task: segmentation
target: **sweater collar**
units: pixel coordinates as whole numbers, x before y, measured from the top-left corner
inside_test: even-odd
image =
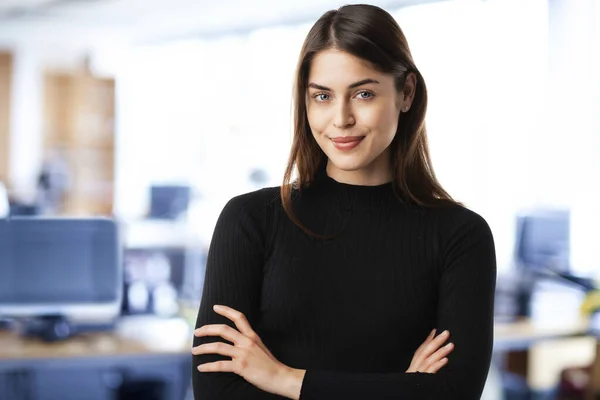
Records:
[[[327,201],[346,209],[376,209],[387,208],[391,206],[398,206],[402,201],[395,195],[392,182],[372,186],[351,184],[339,182],[327,175],[326,168],[326,163],[323,163],[317,172],[313,186],[317,193],[322,193]]]

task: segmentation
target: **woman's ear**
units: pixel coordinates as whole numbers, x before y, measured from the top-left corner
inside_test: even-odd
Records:
[[[413,71],[407,74],[402,92],[402,98],[400,104],[400,108],[402,112],[408,111],[412,105],[416,91],[417,79],[416,75]]]

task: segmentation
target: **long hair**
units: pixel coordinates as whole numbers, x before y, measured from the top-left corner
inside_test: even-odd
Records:
[[[425,123],[427,104],[427,92],[424,80],[414,63],[407,41],[400,27],[390,14],[378,7],[369,5],[348,5],[327,12],[320,17],[310,30],[303,44],[297,66],[293,97],[294,123],[293,141],[281,189],[281,196],[284,209],[293,222],[306,232],[315,235],[302,225],[292,211],[292,190],[309,186],[326,157],[314,138],[309,125],[306,107],[306,97],[309,73],[312,61],[319,52],[329,49],[336,49],[348,53],[366,61],[379,71],[393,76],[397,92],[402,93],[407,75],[412,72],[416,77],[415,95],[409,112],[399,114],[398,128],[391,145],[392,186],[397,196],[404,201],[424,207],[452,204],[457,204],[439,183],[432,168],[428,147]],[[293,169],[297,168],[297,179],[291,184]]]

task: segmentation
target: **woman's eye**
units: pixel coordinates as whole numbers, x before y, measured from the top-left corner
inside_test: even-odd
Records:
[[[322,93],[318,94],[317,93],[314,97],[317,101],[321,102],[328,101],[329,99],[329,95]]]
[[[363,91],[364,92],[360,92],[356,95],[361,99],[368,99],[372,97],[373,97],[373,95],[372,93]]]

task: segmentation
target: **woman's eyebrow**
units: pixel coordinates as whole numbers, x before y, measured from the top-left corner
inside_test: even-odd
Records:
[[[367,78],[349,85],[348,88],[351,89],[367,84],[379,84],[378,80]],[[319,90],[327,91],[331,91],[331,89],[325,86],[317,84],[313,82],[312,82],[308,84],[308,88],[313,88]]]

